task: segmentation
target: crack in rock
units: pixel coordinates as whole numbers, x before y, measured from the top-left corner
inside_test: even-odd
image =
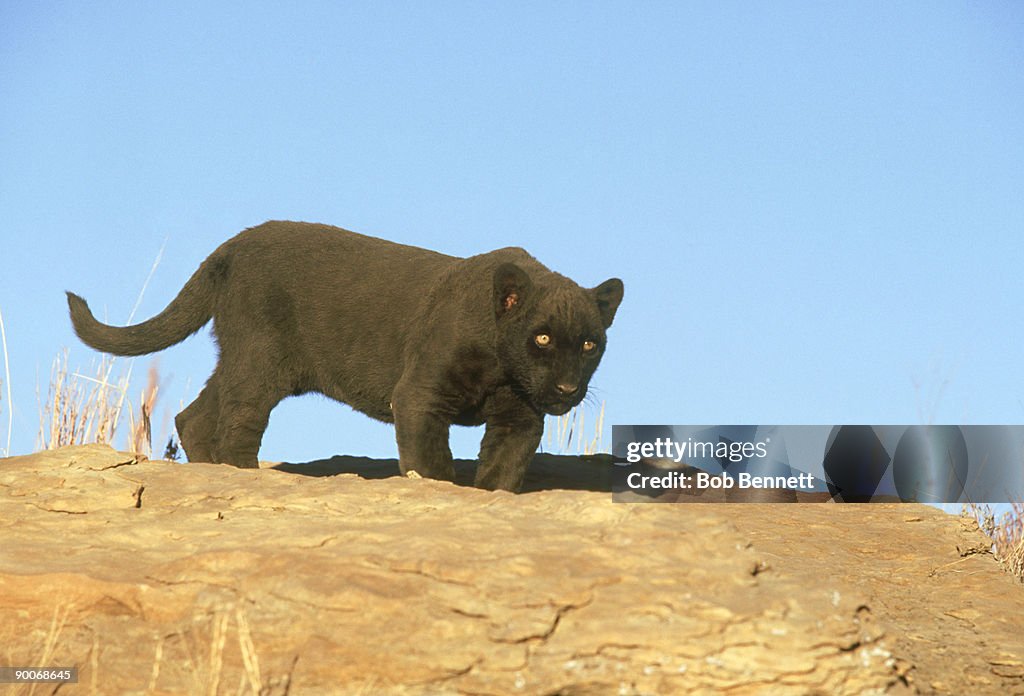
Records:
[[[28,502],[28,504],[46,512],[58,513],[72,515],[85,515],[89,512],[85,510],[72,510],[51,508],[39,503],[33,502]]]

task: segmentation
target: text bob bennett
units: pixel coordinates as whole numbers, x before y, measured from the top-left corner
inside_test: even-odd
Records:
[[[630,473],[626,479],[627,486],[633,490],[654,489],[730,489],[734,488],[747,489],[766,489],[781,488],[814,491],[814,477],[806,473],[790,476],[754,476],[747,472],[740,472],[736,478],[728,474],[714,475],[700,471],[693,475],[680,472],[669,472],[659,476],[645,476],[638,472]]]

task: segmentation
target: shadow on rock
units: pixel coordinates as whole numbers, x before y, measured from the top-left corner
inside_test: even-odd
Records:
[[[575,456],[544,454],[536,454],[528,472],[521,492],[525,493],[546,490],[574,490],[600,492],[612,492],[611,478],[612,456],[607,454]],[[379,479],[401,476],[398,461],[393,459],[374,459],[366,457],[341,455],[330,458],[302,463],[283,463],[275,465],[274,469],[306,476],[321,477],[342,474],[354,474],[368,480]],[[476,460],[455,460],[456,485],[472,486],[477,464]]]

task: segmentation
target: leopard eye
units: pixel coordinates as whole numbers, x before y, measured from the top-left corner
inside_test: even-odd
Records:
[[[588,340],[583,342],[582,349],[585,352],[589,352],[593,351],[596,347],[596,342]]]
[[[541,347],[547,347],[551,342],[551,337],[547,334],[541,333],[536,335],[534,339],[536,344]]]

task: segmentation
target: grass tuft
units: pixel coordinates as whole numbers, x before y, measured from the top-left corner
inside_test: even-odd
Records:
[[[142,390],[139,400],[139,415],[136,419],[133,410],[129,409],[129,434],[132,452],[144,454],[147,458],[152,456],[152,417],[160,387],[160,379],[155,359],[150,365],[146,387]]]
[[[115,380],[111,381],[117,359],[110,356],[103,356],[93,376],[69,371],[68,351],[66,347],[55,359],[52,367],[48,394],[45,403],[40,400],[40,424],[37,440],[37,449],[53,449],[68,445],[98,443],[111,444],[126,408],[129,424],[128,447],[134,452],[150,456],[152,448],[152,432],[151,419],[159,390],[159,376],[155,362],[151,364],[147,385],[140,396],[138,417],[132,410],[127,389],[131,379],[133,359],[128,361],[127,370]],[[155,258],[128,318],[130,324],[142,301],[146,289],[160,263],[166,240]],[[0,339],[4,339],[0,322]]]
[[[54,360],[46,400],[40,403],[40,422],[37,440],[37,449],[55,449],[63,446],[96,443],[113,444],[124,414],[127,413],[128,429],[126,447],[133,452],[151,456],[152,444],[152,416],[160,389],[160,377],[155,361],[150,366],[147,385],[141,392],[136,413],[127,394],[130,371],[113,379],[116,358],[104,356],[90,374],[69,370],[69,352],[65,347]]]
[[[7,457],[10,453],[10,443],[13,421],[13,403],[11,397],[11,391],[9,362],[5,328],[3,320],[2,312],[0,312],[0,347],[2,347],[4,360],[4,376],[3,383],[6,387],[8,418],[6,444],[0,456]]]
[[[57,355],[52,365],[49,389],[46,401],[40,405],[40,424],[36,447],[43,449],[54,449],[63,446],[96,442],[110,443],[117,428],[122,410],[127,379],[123,377],[112,383],[110,377],[115,359],[104,356],[95,371],[95,377],[70,371],[68,365],[68,351],[66,348]]]
[[[71,605],[56,605],[54,610],[49,629],[39,653],[35,655],[29,660],[22,662],[26,665],[47,667],[52,665],[59,643],[61,634],[67,623]],[[34,682],[14,684],[9,693],[19,696],[23,695],[30,696],[36,692],[37,687],[41,688],[47,686]]]
[[[1008,571],[1024,583],[1024,501],[1016,501],[1011,504],[1011,509],[997,520],[989,505],[972,503],[965,505],[966,510],[976,518],[979,526],[993,541],[992,554]]]
[[[566,414],[554,418],[554,427],[547,427],[547,445],[550,452],[569,453],[575,449],[576,454],[591,455],[604,451],[603,438],[605,404],[602,400],[593,429],[592,437],[587,437],[586,412],[582,404],[574,408]]]

